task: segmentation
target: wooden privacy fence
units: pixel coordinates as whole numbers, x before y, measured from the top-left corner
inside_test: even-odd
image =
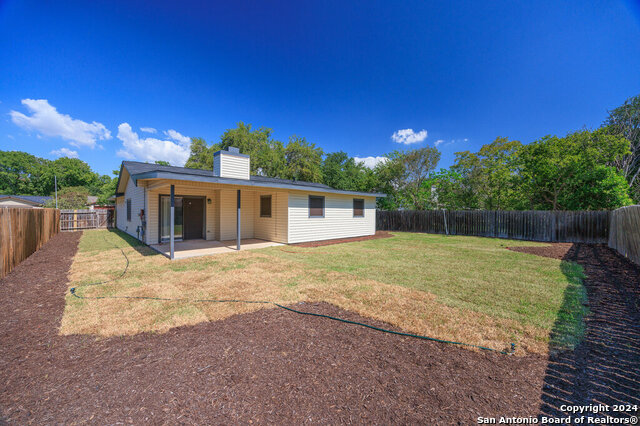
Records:
[[[452,211],[441,210],[407,211],[377,211],[377,230],[400,231],[491,237],[548,242],[568,242],[607,243],[609,235],[609,222],[611,212],[607,211]]]
[[[114,225],[114,209],[102,209],[90,210],[61,210],[61,220],[60,222],[62,231],[72,231],[88,229],[105,228],[112,228]]]
[[[609,238],[608,245],[640,266],[640,205],[635,205],[618,209],[612,212]]]
[[[17,265],[36,251],[53,236],[58,233],[60,224],[60,213],[57,209],[5,208],[0,208],[0,258],[2,262],[0,270],[0,278],[4,277]]]

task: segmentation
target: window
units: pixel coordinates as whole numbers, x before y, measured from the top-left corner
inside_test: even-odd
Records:
[[[324,212],[325,196],[309,196],[309,217],[324,217]]]
[[[260,217],[264,217],[269,218],[271,217],[271,206],[272,196],[270,195],[262,195],[260,198]]]
[[[364,217],[364,199],[353,199],[353,216],[356,217]]]
[[[127,221],[131,222],[131,218],[132,204],[131,199],[127,199],[126,201],[127,205]]]

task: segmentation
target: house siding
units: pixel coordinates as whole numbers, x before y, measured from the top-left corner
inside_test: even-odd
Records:
[[[190,196],[205,197],[205,220],[206,224],[205,231],[205,240],[215,240],[217,231],[215,206],[217,205],[217,191],[213,188],[196,183],[187,185],[175,182],[175,196]],[[148,210],[146,210],[147,220],[147,244],[157,244],[159,241],[159,205],[160,195],[169,195],[171,182],[158,182],[148,192]],[[208,204],[206,199],[211,199],[212,203]]]
[[[254,238],[283,243],[287,243],[288,225],[288,193],[284,192],[268,192],[256,191],[254,202],[256,212],[254,226]],[[272,199],[272,203],[271,207],[272,213],[270,218],[260,217],[260,197],[263,195],[271,195]]]
[[[329,239],[344,238],[371,235],[375,234],[376,206],[375,197],[345,195],[337,194],[321,194],[297,191],[288,193],[288,243],[295,243]],[[308,195],[321,195],[325,197],[325,207],[324,218],[309,218]],[[353,198],[365,199],[364,217],[353,217]]]
[[[230,155],[224,153],[214,156],[214,170],[220,170],[219,176],[228,178],[232,178],[250,180],[250,162],[249,158]],[[215,169],[215,164],[218,164],[219,169]]]
[[[139,214],[141,209],[145,209],[145,189],[142,185],[142,182],[137,188],[132,181],[129,177],[124,196],[118,198],[116,204],[116,212],[117,228],[130,235],[137,238],[137,230],[138,226],[141,226],[141,220]],[[131,221],[127,221],[126,200],[131,198]]]
[[[220,189],[220,241],[236,239],[237,223],[237,190],[233,189]],[[254,207],[255,191],[241,190],[241,238],[254,238],[254,217],[256,213]]]

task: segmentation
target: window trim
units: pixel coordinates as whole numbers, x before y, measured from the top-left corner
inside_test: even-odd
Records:
[[[261,195],[260,198],[260,204],[259,209],[260,209],[259,213],[261,218],[271,218],[272,216],[272,195],[270,194],[268,195]],[[267,215],[263,215],[262,208],[262,200],[264,199],[268,199],[269,201],[269,214]]]
[[[126,199],[126,210],[127,222],[131,222],[132,212],[132,202],[131,198],[127,198],[129,199]]]
[[[365,200],[362,198],[353,198],[353,217],[356,218],[361,218],[365,217]],[[362,203],[362,213],[361,215],[357,215],[356,212],[356,205],[355,207],[356,201],[361,201]]]
[[[308,217],[311,218],[324,218],[325,216],[325,196],[312,195],[308,195]],[[322,199],[322,215],[312,215],[311,212],[311,199],[313,198]]]

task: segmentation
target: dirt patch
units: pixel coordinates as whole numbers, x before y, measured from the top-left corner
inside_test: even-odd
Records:
[[[353,242],[370,240],[384,238],[390,238],[394,235],[387,231],[377,231],[374,235],[359,237],[337,239],[325,240],[308,242],[300,243],[290,244],[291,246],[306,247],[317,247],[331,245],[336,244]]]
[[[176,328],[165,333],[101,339],[88,336],[60,336],[58,332],[67,286],[67,274],[80,234],[63,233],[57,236],[0,282],[0,419],[16,424],[33,423],[230,423],[254,421],[262,423],[337,423],[341,422],[376,423],[474,423],[477,416],[537,414],[547,359],[536,356],[513,357],[492,353],[471,351],[454,346],[391,335],[325,319],[299,315],[279,309],[266,309],[217,321]],[[390,326],[326,304],[295,304],[299,309],[332,315],[385,327]]]

